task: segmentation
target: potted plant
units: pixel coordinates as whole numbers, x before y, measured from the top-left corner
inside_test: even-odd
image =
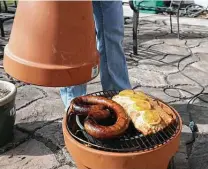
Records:
[[[13,139],[13,131],[15,120],[16,114],[15,105],[15,101],[17,90],[15,85],[9,82],[0,80],[0,147],[8,143],[9,142]]]

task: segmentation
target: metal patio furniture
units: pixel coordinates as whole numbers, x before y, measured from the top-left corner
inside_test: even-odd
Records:
[[[10,6],[8,6],[6,1],[0,1],[0,26],[1,36],[4,37],[5,37],[4,24],[4,22],[10,20],[14,19],[16,9],[17,5],[17,3],[18,2],[14,1],[14,5]]]
[[[133,11],[133,54],[137,55],[137,53],[138,45],[137,47],[138,42],[137,37],[138,33],[139,19],[139,14],[141,10],[150,11],[160,12],[164,12],[168,13],[170,17],[170,21],[171,33],[173,33],[172,20],[172,15],[176,14],[177,20],[177,33],[179,40],[180,38],[180,33],[179,18],[179,14],[182,4],[183,0],[170,0],[170,5],[166,7],[155,7],[142,5],[142,3],[147,2],[149,1],[147,0],[140,0],[136,7],[133,2],[135,1],[130,0],[129,3],[130,7]]]

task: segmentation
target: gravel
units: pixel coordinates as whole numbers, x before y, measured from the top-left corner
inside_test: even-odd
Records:
[[[0,99],[1,99],[7,96],[10,92],[9,90],[4,89],[0,89]]]

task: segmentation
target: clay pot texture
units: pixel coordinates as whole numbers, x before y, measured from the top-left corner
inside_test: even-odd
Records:
[[[44,86],[50,86],[55,87],[75,85],[85,83],[96,77],[99,73],[99,55],[96,46],[96,42],[95,29],[93,16],[92,1],[19,1],[9,42],[5,47],[4,60],[4,65],[5,71],[13,77],[24,82]]]
[[[78,142],[68,133],[67,128],[67,115],[65,115],[62,125],[65,143],[67,149],[71,155],[76,164],[79,169],[167,169],[170,160],[174,155],[177,151],[179,147],[182,126],[182,122],[179,117],[179,129],[175,136],[165,144],[161,145],[154,149],[150,150],[132,153],[122,153],[106,152],[94,149],[82,144]],[[175,113],[179,116],[177,112]]]

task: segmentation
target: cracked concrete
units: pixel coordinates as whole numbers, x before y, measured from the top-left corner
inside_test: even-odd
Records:
[[[175,163],[176,169],[199,169],[199,166],[207,166],[208,161],[207,156],[203,155],[207,153],[208,114],[208,104],[207,106],[208,96],[204,92],[208,92],[208,80],[207,76],[208,70],[208,59],[207,55],[208,51],[207,45],[208,41],[208,30],[201,26],[181,25],[181,30],[182,40],[177,39],[176,34],[169,34],[169,25],[165,24],[165,21],[158,20],[151,17],[143,17],[140,23],[140,29],[138,37],[138,55],[132,55],[132,25],[131,20],[125,27],[125,34],[124,45],[131,83],[135,90],[141,90],[165,101],[175,108],[181,115],[183,122],[183,128],[180,147],[178,152],[175,157]],[[48,169],[75,169],[76,165],[67,151],[65,147],[62,133],[61,122],[64,112],[64,107],[59,94],[59,88],[55,88],[43,87],[25,84],[14,79],[7,75],[2,68],[0,70],[0,79],[14,83],[18,88],[16,103],[17,108],[16,125],[14,132],[14,140],[0,149],[0,168],[7,169],[27,169],[37,169],[41,168]],[[199,136],[193,144],[186,145],[186,143],[192,139],[192,134],[189,126],[190,118],[190,114],[196,125],[197,123]],[[90,93],[102,90],[99,76],[88,83],[87,92]],[[190,99],[204,91],[200,97],[192,102],[190,106],[187,105]],[[6,44],[9,34],[6,39],[0,39],[0,43]],[[12,27],[8,26],[9,30]]]

